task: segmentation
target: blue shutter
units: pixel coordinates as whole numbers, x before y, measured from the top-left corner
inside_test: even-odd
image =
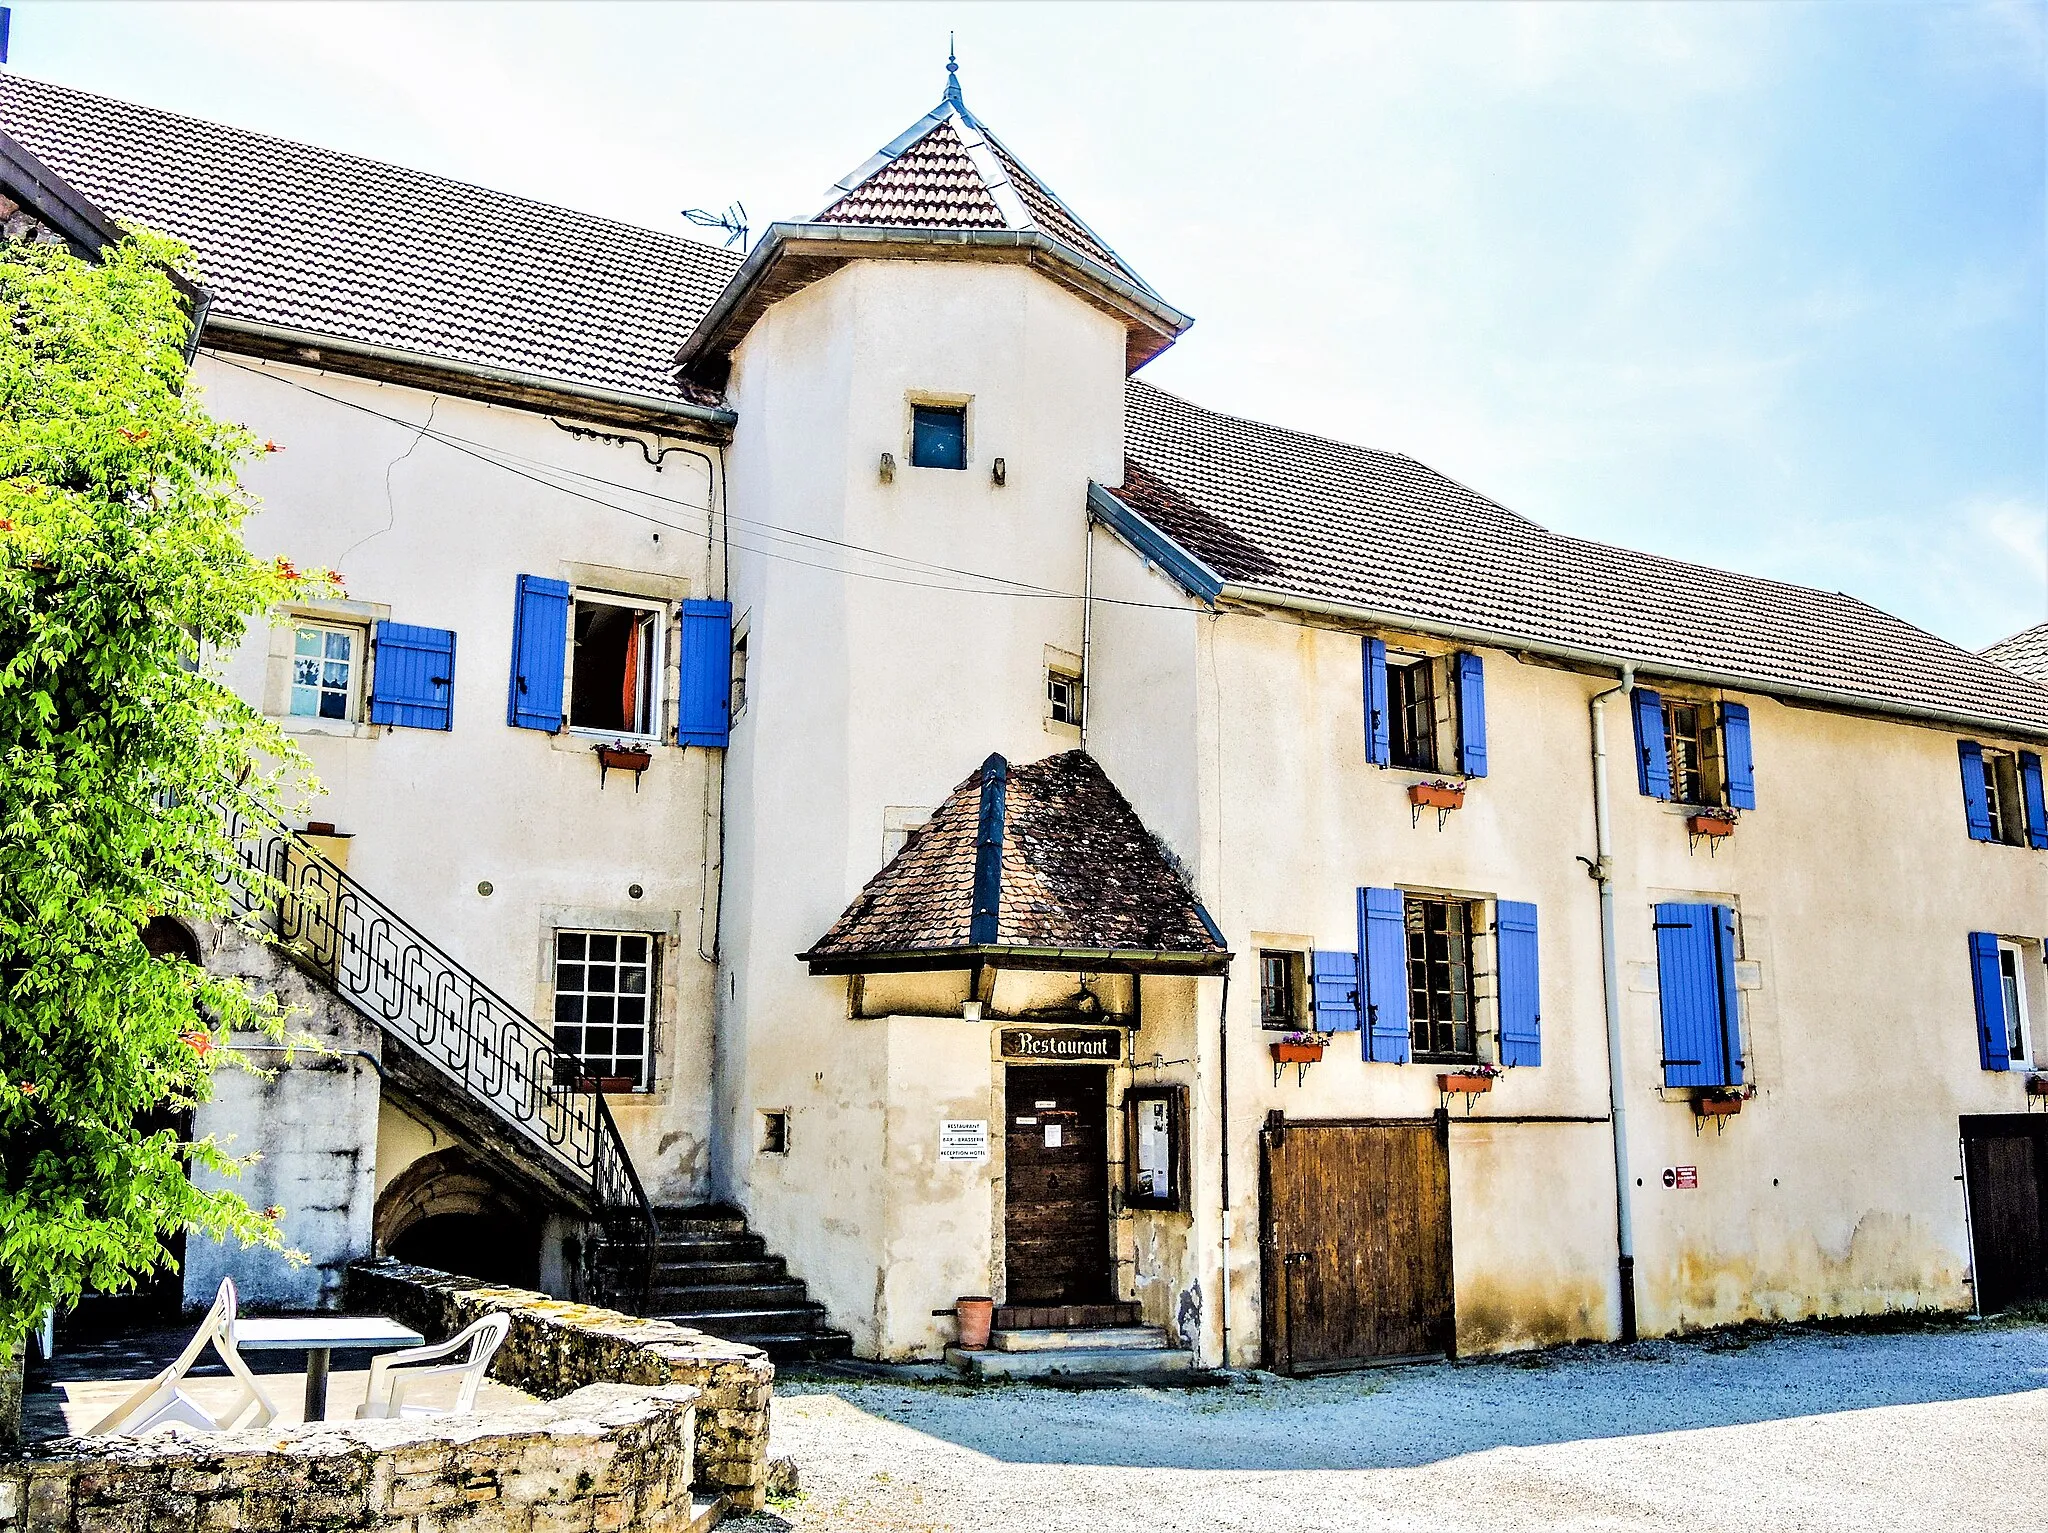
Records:
[[[1367,1023],[1363,1038],[1365,1059],[1373,1062],[1406,1063],[1409,1057],[1408,987],[1403,897],[1397,889],[1363,888],[1358,890],[1360,969],[1364,977]]]
[[[1315,951],[1311,955],[1313,1006],[1313,1025],[1317,1031],[1328,1033],[1360,1030],[1360,1009],[1358,955],[1354,952]]]
[[[1538,1066],[1541,1062],[1540,1033],[1540,986],[1537,907],[1532,903],[1499,900],[1496,913],[1500,1062],[1508,1066]]]
[[[1721,708],[1722,737],[1728,802],[1731,807],[1748,810],[1756,807],[1750,716],[1747,705],[1724,703]]]
[[[1364,731],[1367,762],[1384,768],[1390,764],[1390,723],[1388,715],[1388,683],[1385,644],[1378,639],[1367,637],[1362,642]]]
[[[517,578],[507,722],[510,726],[556,732],[563,726],[563,682],[566,659],[570,587],[563,581],[522,574]]]
[[[1483,665],[1481,657],[1471,653],[1459,653],[1455,658],[1459,715],[1459,769],[1465,776],[1480,777],[1487,775],[1487,738]]]
[[[677,744],[724,748],[728,744],[730,731],[732,648],[732,610],[729,602],[704,600],[683,602],[681,684]]]
[[[370,717],[371,723],[425,729],[449,730],[452,726],[452,685],[456,634],[451,631],[381,621],[374,626],[375,658]]]
[[[1998,961],[1998,942],[1995,933],[1971,932],[1968,939],[1981,1067],[1988,1071],[2006,1072],[2010,1067],[2003,990]]]
[[[1632,694],[1632,709],[1640,794],[1667,801],[1671,794],[1661,695],[1647,688],[1636,688]]]
[[[1969,839],[1988,842],[1993,837],[1981,746],[1975,741],[1961,740],[1958,745]]]
[[[2044,802],[2044,791],[2041,759],[2035,752],[2020,751],[2018,758],[2025,826],[2029,845],[2036,850],[2048,849],[2048,802]]]
[[[1654,906],[1663,1043],[1664,1084],[1668,1087],[1737,1085],[1741,1078],[1738,1014],[1734,978],[1733,910],[1726,906],[1671,902]]]

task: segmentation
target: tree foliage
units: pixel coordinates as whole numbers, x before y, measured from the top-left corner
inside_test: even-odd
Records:
[[[226,688],[211,657],[234,649],[250,621],[303,583],[296,571],[254,560],[238,534],[249,505],[236,484],[237,464],[256,447],[243,429],[209,418],[185,386],[186,314],[167,270],[190,260],[181,248],[139,232],[87,262],[56,246],[0,245],[0,1352],[47,1306],[129,1286],[162,1260],[161,1238],[180,1228],[277,1247],[277,1225],[231,1192],[194,1187],[188,1168],[233,1169],[220,1147],[137,1129],[139,1114],[202,1102],[233,1031],[282,1028],[275,1002],[179,959],[152,957],[140,933],[154,916],[201,923],[231,914],[223,873],[238,864],[215,807],[235,786],[271,804],[304,770],[276,728]]]

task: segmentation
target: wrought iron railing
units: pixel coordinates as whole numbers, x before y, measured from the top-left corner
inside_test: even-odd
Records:
[[[222,875],[238,907],[270,922],[278,940],[369,1020],[410,1047],[548,1164],[586,1188],[614,1257],[604,1265],[605,1298],[616,1303],[633,1272],[642,1313],[650,1306],[659,1237],[654,1211],[593,1073],[577,1057],[555,1047],[554,1037],[298,834],[243,798],[221,811],[244,873]]]

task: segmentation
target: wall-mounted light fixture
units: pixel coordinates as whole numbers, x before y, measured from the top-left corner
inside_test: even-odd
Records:
[[[895,476],[896,465],[893,453],[883,452],[880,456],[878,468],[878,474],[880,482],[885,484],[892,483]]]
[[[992,481],[995,486],[1000,487],[1006,484],[1007,475],[1006,460],[1002,457],[995,457],[992,463]]]

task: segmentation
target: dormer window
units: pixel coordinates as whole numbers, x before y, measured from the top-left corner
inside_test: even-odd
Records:
[[[913,422],[911,459],[913,467],[964,470],[966,466],[966,411],[964,406],[945,406],[917,404],[913,406]]]

